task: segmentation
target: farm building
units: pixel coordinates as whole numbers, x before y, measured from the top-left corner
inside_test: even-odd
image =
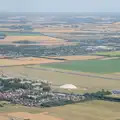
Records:
[[[0,33],[0,39],[4,39],[6,36],[4,33]]]
[[[119,94],[120,96],[120,90],[113,90],[112,93],[115,94]]]
[[[61,86],[60,87],[60,88],[65,89],[70,89],[68,90],[72,89],[76,89],[78,88],[74,85],[70,84],[66,84]]]

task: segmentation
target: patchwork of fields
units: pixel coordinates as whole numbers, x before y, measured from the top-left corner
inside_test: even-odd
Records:
[[[2,67],[0,69],[0,74],[6,76],[18,78],[22,78],[36,80],[46,80],[52,83],[52,84],[55,89],[59,89],[60,86],[66,84],[72,84],[76,86],[77,86],[78,89],[72,92],[82,93],[96,91],[103,89],[113,90],[114,89],[119,89],[120,87],[120,73],[114,74],[98,74],[94,73],[76,72],[62,70],[56,71],[53,69],[51,69],[40,67],[40,65],[31,65],[29,66],[20,66]],[[12,68],[12,72],[11,70]]]
[[[85,15],[57,15],[58,14],[52,15],[48,14],[44,15],[24,15],[20,16],[16,15],[8,16],[8,17],[4,15],[0,17],[0,32],[1,36],[0,41],[0,76],[3,78],[16,78],[32,80],[44,80],[50,82],[53,91],[60,92],[76,93],[79,94],[95,92],[100,91],[103,89],[107,91],[118,90],[120,89],[120,53],[119,49],[120,43],[120,23],[115,21],[119,21],[120,19],[117,15],[109,16],[102,15],[97,16]],[[120,103],[116,102],[112,102],[102,101],[92,100],[94,101],[88,101],[77,104],[74,104],[56,107],[46,108],[29,107],[25,106],[9,104],[8,102],[0,101],[0,120],[120,120]],[[77,89],[71,90],[61,88],[61,86],[66,85],[66,84],[76,86]],[[14,19],[18,19],[17,21]],[[120,97],[116,95],[114,96]]]
[[[68,83],[76,85],[78,89],[74,91],[75,90],[71,91],[77,93],[82,93],[98,91],[98,90],[105,89],[111,90],[120,88],[120,76],[119,72],[120,68],[119,66],[120,62],[119,59],[103,60],[99,57],[96,59],[97,57],[85,57],[81,57],[83,58],[76,56],[77,61],[76,61],[72,59],[76,57],[70,57],[66,57],[67,61],[62,63],[58,63],[42,64],[44,65],[39,64],[39,59],[34,58],[34,59],[30,58],[18,59],[18,63],[26,62],[26,64],[32,62],[30,63],[37,62],[38,60],[38,65],[21,66],[1,67],[0,69],[0,73],[7,76],[11,77],[24,78],[35,80],[47,80],[51,82],[53,86],[53,88],[59,91],[59,86],[64,84],[68,84]],[[8,116],[13,116],[15,118],[31,119],[31,120],[35,118],[39,120],[39,118],[46,120],[74,120],[79,120],[79,118],[86,120],[117,120],[120,118],[119,111],[120,113],[119,106],[120,108],[119,103],[108,102],[102,101],[90,101],[92,102],[87,102],[78,104],[68,105],[62,107],[48,108],[43,109],[39,108],[32,108],[30,109],[27,107],[15,105],[6,105],[5,107],[1,108],[0,107],[0,112],[2,112],[0,115],[0,119],[4,120],[8,120]],[[65,72],[71,72],[71,71],[75,73],[80,73],[80,75],[72,74],[68,74]],[[45,58],[40,58],[42,59],[44,63],[45,62]],[[46,59],[49,61],[55,62],[50,59]],[[57,71],[56,73],[55,69],[59,69],[58,73]],[[4,61],[2,64],[9,63]],[[14,66],[15,62],[13,59],[13,64]],[[107,74],[100,74],[98,73],[103,73],[103,72]],[[13,112],[14,113],[9,113],[9,111]],[[48,112],[45,115],[44,112]],[[28,112],[30,113],[26,113],[26,111]]]
[[[118,59],[109,59],[103,60],[106,59],[100,56],[73,56],[74,57],[70,56],[66,57],[60,57],[65,59],[67,60],[59,60],[47,58],[28,58],[8,59],[0,59],[0,66],[1,66],[0,70],[0,74],[3,75],[12,77],[23,78],[28,78],[34,80],[39,80],[37,79],[46,80],[52,82],[53,86],[57,86],[57,89],[60,85],[67,84],[72,84],[77,86],[78,90],[74,92],[78,92],[95,91],[102,89],[118,89],[120,86],[120,68],[119,63],[120,65],[120,60]]]
[[[30,58],[5,59],[4,57],[0,59],[0,74],[4,76],[29,79],[36,80],[46,80],[52,83],[52,87],[57,91],[67,92],[71,92],[67,90],[60,90],[60,86],[64,84],[72,84],[76,86],[77,90],[72,91],[74,93],[79,93],[94,92],[103,89],[112,90],[120,88],[120,61],[119,57],[120,55],[119,51],[117,52],[110,52],[96,53],[96,55],[80,56],[63,56],[57,57],[35,58]],[[82,103],[78,104],[68,105],[62,107],[50,108],[40,109],[42,108],[32,108],[30,109],[27,107],[16,105],[17,106],[11,105],[7,105],[0,109],[0,120],[8,120],[9,117],[12,117],[16,119],[28,119],[32,120],[36,119],[53,120],[79,120],[79,118],[86,120],[113,120],[117,120],[120,118],[119,111],[120,113],[119,107],[119,103],[106,102],[100,101],[93,101],[91,102]],[[5,32],[7,35],[6,39],[0,40],[0,44],[21,45],[16,42],[28,40],[33,43],[29,45],[33,45],[70,45],[74,45],[74,42],[68,42],[63,39],[46,36],[36,32],[47,32],[43,29],[37,30],[33,33],[10,32]],[[61,31],[59,30],[55,32],[69,32],[65,30]],[[10,113],[10,111],[13,112],[14,113]],[[26,111],[29,112],[30,113],[26,113]]]
[[[104,57],[98,56],[68,56],[64,57],[66,56],[60,57],[43,57],[39,58],[33,57],[15,58],[11,59],[13,58],[4,58],[4,56],[1,56],[0,59],[0,65],[1,67],[4,66],[2,67],[7,66],[5,67],[10,66],[25,65],[32,65],[39,64],[56,63],[56,62],[59,63],[67,61],[76,60],[87,60],[96,59],[100,59]]]
[[[1,30],[0,34],[4,34],[7,36],[3,39],[0,39],[0,44],[10,44],[8,45],[13,44],[14,46],[15,42],[20,41],[22,41],[27,40],[32,42],[36,42],[36,44],[34,44],[31,45],[35,45],[37,44],[38,45],[49,45],[47,46],[52,45],[71,45],[75,43],[70,43],[66,41],[63,39],[56,38],[44,35],[43,33],[37,32],[27,32],[11,31],[4,31],[2,32]]]

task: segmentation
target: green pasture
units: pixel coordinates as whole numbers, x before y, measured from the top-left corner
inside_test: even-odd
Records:
[[[111,51],[109,52],[96,52],[95,54],[97,55],[110,57],[120,57],[120,51]]]
[[[61,69],[68,70],[79,71],[84,72],[99,73],[111,73],[120,72],[120,59],[113,59],[109,60],[93,60],[77,61],[71,61],[62,63],[58,63],[46,64],[40,66],[51,68]]]

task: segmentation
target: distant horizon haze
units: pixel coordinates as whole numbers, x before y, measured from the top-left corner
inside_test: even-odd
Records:
[[[4,0],[0,0],[0,12],[73,12],[71,13],[78,12],[76,13],[83,12],[112,12],[120,12],[120,6],[119,8],[120,2],[120,0],[83,0],[85,1],[81,0]]]

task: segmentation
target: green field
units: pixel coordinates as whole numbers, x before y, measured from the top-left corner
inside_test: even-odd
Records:
[[[120,57],[120,51],[113,51],[109,52],[98,52],[94,54],[96,55],[104,56],[111,57]]]
[[[79,61],[73,61],[69,62],[59,63],[46,64],[42,65],[42,66],[50,68],[62,69],[67,70],[80,71],[84,72],[99,73],[111,73],[120,72],[120,59],[114,59],[110,60],[95,60]]]

